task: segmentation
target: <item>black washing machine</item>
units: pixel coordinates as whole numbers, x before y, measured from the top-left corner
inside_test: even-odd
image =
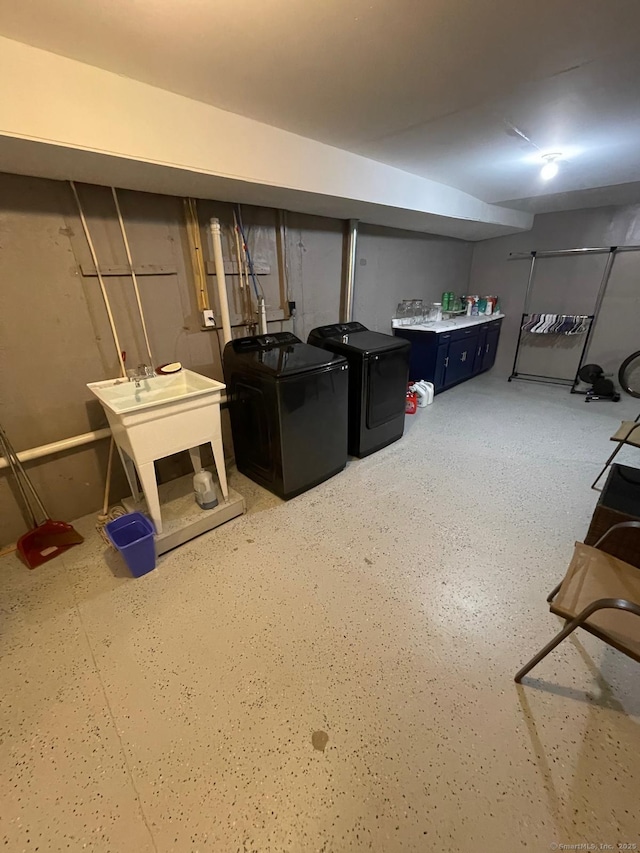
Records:
[[[407,385],[409,373],[410,343],[397,337],[369,330],[360,323],[351,322],[318,327],[311,332],[308,339],[309,343],[346,357],[349,363],[349,454],[362,458],[401,438],[404,430]]]
[[[223,359],[237,467],[244,474],[284,499],[292,498],[336,474],[345,467],[347,458],[348,386],[348,361],[343,357],[304,343],[291,333],[275,333],[232,340],[225,346]]]

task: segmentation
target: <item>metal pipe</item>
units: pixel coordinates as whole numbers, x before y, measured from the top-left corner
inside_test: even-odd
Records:
[[[560,250],[540,251],[535,252],[536,256],[540,258],[577,255],[582,254],[603,254],[611,252],[613,248],[621,252],[640,251],[640,245],[630,245],[630,246],[578,248]],[[535,253],[532,252],[528,253],[510,253],[507,260],[520,260],[529,259]]]
[[[589,325],[585,341],[574,379],[573,388],[577,387],[579,380],[579,373],[586,360],[593,333],[596,325],[606,292],[611,272],[617,251],[617,247],[610,247],[609,255],[603,273],[593,312],[593,317]]]
[[[138,284],[126,231],[120,207],[116,189],[113,186],[111,189],[115,205],[121,233],[124,245],[137,304],[150,365],[153,366],[154,362],[150,346],[140,295]]]
[[[537,254],[535,251],[530,254],[531,263],[528,278],[523,309],[523,314],[528,314],[529,305],[533,284]]]
[[[30,461],[85,445],[90,444],[103,439],[111,437],[111,431],[108,427],[103,429],[92,431],[55,442],[18,452],[16,455],[21,462],[26,462]],[[9,465],[5,459],[0,459],[0,469],[6,468]]]
[[[222,250],[220,221],[216,218],[210,219],[210,230],[213,247],[214,261],[217,283],[224,343],[228,343],[232,338],[226,282],[224,267],[224,262]]]
[[[96,271],[111,328],[112,333],[121,370],[121,376],[126,377],[126,371],[122,351],[104,281],[100,269],[96,253],[76,187],[74,181],[69,181],[73,193],[75,198],[82,226]]]
[[[611,247],[603,273],[603,275],[596,299],[595,306],[593,310],[593,320],[591,326],[593,328],[598,318],[605,295],[616,254],[618,250],[617,247]]]
[[[350,322],[353,318],[354,293],[355,285],[356,263],[356,255],[358,231],[358,220],[354,219],[350,219],[347,223],[347,236],[344,281],[342,322]]]
[[[525,317],[528,313],[528,306],[535,272],[536,252],[532,251],[529,256],[531,263],[526,287],[524,303],[524,310],[521,319],[517,342],[515,351],[513,364],[511,373],[508,381],[518,376],[517,371]]]

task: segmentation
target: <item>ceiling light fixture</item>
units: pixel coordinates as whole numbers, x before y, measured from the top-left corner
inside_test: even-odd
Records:
[[[558,173],[559,169],[558,160],[563,156],[558,152],[554,152],[542,155],[542,158],[545,162],[541,169],[540,176],[545,181],[554,178]]]

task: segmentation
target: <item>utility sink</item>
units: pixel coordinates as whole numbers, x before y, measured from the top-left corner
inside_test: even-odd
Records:
[[[217,395],[218,399],[225,388],[224,384],[189,370],[183,369],[177,373],[169,375],[158,375],[154,377],[140,379],[138,383],[125,379],[109,380],[88,384],[89,388],[107,409],[117,415],[121,415],[166,405],[205,395]]]
[[[154,465],[155,460],[189,449],[194,471],[201,470],[200,445],[211,443],[222,494],[226,502],[228,495],[222,440],[220,413],[221,396],[226,387],[223,383],[182,368],[178,373],[138,379],[137,383],[123,378],[92,383],[87,386],[100,401],[107,416],[114,440],[118,448],[134,499],[140,501],[136,472],[142,486],[148,509],[158,534],[163,531]]]

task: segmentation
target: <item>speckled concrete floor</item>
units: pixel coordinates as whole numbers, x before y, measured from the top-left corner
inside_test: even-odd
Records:
[[[549,850],[553,844],[640,844],[638,815],[640,686],[638,665],[584,633],[563,645],[519,689],[511,680],[516,669],[557,629],[558,620],[549,614],[544,597],[564,571],[575,538],[583,537],[597,496],[588,487],[622,416],[636,414],[633,401],[589,406],[561,389],[480,378],[440,396],[432,407],[409,420],[405,440],[365,460],[352,462],[339,477],[285,505],[236,474],[232,482],[249,499],[250,514],[163,557],[157,571],[139,580],[129,579],[96,538],[31,573],[10,557],[0,561],[2,614],[0,834],[8,851],[274,851],[482,851]],[[78,524],[88,534],[94,519]]]

